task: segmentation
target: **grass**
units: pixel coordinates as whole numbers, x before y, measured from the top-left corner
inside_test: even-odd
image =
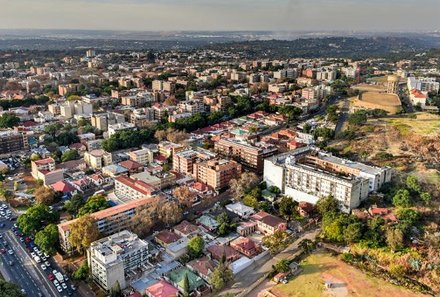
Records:
[[[398,117],[400,118],[389,118],[383,119],[388,123],[398,129],[402,136],[408,136],[414,133],[423,136],[432,136],[440,134],[440,116],[432,114],[426,113],[417,113],[417,118]]]
[[[361,271],[343,262],[336,257],[324,252],[319,252],[309,256],[300,263],[303,270],[299,275],[291,280],[286,284],[278,284],[269,291],[280,297],[294,297],[305,296],[310,297],[333,296],[324,288],[324,281],[330,279],[332,283],[343,283],[348,296],[371,297],[376,296],[399,297],[420,297],[422,295],[391,284],[381,279],[368,276]],[[335,294],[335,296],[342,296],[345,294]]]

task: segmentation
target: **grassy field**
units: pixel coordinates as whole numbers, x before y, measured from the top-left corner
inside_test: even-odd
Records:
[[[403,136],[408,136],[413,133],[423,136],[432,136],[440,134],[440,116],[432,114],[426,113],[417,113],[417,118],[389,118],[385,119],[389,124],[397,128]]]
[[[377,278],[369,277],[359,270],[345,263],[337,258],[327,253],[322,252],[311,255],[301,262],[301,266],[303,270],[299,275],[286,284],[279,284],[269,290],[275,295],[281,297],[298,297],[302,296],[311,297],[334,296],[338,297],[347,296],[372,297],[420,297],[425,295],[412,292],[406,289],[392,285],[381,279]],[[325,282],[332,282],[333,288],[329,289],[325,289]]]

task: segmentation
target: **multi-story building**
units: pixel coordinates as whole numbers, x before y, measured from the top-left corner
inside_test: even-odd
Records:
[[[287,222],[284,220],[280,218],[270,214],[263,211],[262,211],[255,214],[251,216],[252,221],[256,222],[258,231],[259,231],[263,234],[269,234],[269,235],[273,234],[277,231],[285,231],[287,228]]]
[[[424,92],[436,92],[438,93],[440,89],[440,82],[437,82],[435,78],[427,78],[429,77],[424,78],[408,77],[407,84],[408,90],[410,91],[414,89]]]
[[[140,128],[150,126],[155,119],[155,113],[153,108],[142,108],[138,109],[135,109],[131,115],[130,118],[130,123],[134,124],[135,126]]]
[[[92,150],[92,151],[84,153],[84,159],[88,166],[89,166],[94,169],[100,170],[103,167],[112,164],[112,154],[105,151],[101,149]]]
[[[147,197],[151,197],[157,190],[151,185],[139,180],[136,180],[126,176],[119,176],[115,178],[115,185],[114,192],[118,199],[124,202],[128,201],[142,198]]]
[[[235,139],[221,139],[215,143],[215,151],[219,153],[224,156],[232,158],[244,166],[250,169],[254,170],[258,172],[262,172],[264,164],[264,159],[274,155],[277,153],[278,149],[274,145],[258,146],[252,145],[246,142]]]
[[[144,198],[140,199],[134,200],[93,213],[91,215],[94,219],[100,235],[104,236],[108,236],[124,230],[131,229],[133,222],[133,218],[137,213],[140,210],[152,203],[154,198]],[[74,251],[69,241],[70,231],[70,226],[79,219],[75,219],[58,224],[58,228],[60,245],[63,251],[71,255]]]
[[[48,186],[63,180],[63,169],[56,169],[55,162],[53,158],[47,158],[41,160],[31,161],[32,175],[36,180],[42,180],[44,185]]]
[[[319,198],[331,195],[340,202],[340,206],[341,210],[348,212],[355,208],[368,197],[369,192],[377,191],[385,182],[390,182],[392,173],[391,168],[383,168],[375,167],[335,157],[312,146],[307,146],[290,152],[269,158],[264,161],[264,179],[269,186],[275,186],[279,188],[283,194],[291,197],[299,202],[306,202],[315,204]]]
[[[174,155],[178,152],[184,149],[184,148],[182,145],[174,143],[167,141],[163,141],[158,144],[158,146],[159,154],[168,158],[169,157],[172,155]]]
[[[204,183],[216,190],[222,189],[228,186],[230,180],[238,176],[241,172],[241,165],[235,161],[231,160],[219,159],[215,159],[193,164],[193,174],[196,180]]]
[[[5,130],[7,131],[0,131],[0,154],[12,153],[13,152],[23,150],[28,150],[29,148],[28,138],[27,134],[10,130]]]
[[[153,152],[149,149],[143,148],[145,149],[141,149],[129,152],[128,154],[131,160],[132,160],[144,165],[147,165],[153,162]]]
[[[139,239],[137,235],[126,230],[120,232],[101,239],[92,243],[87,253],[91,276],[94,281],[102,288],[107,291],[111,290],[118,283],[123,290],[127,285],[125,276],[128,272],[137,268],[143,267],[154,254],[151,253],[153,250],[146,241]]]
[[[96,128],[102,131],[108,131],[109,124],[110,125],[112,125],[125,122],[125,118],[123,114],[121,114],[109,112],[110,113],[107,113],[93,114],[91,118],[91,125]]]
[[[193,150],[185,150],[179,152],[175,154],[173,154],[173,170],[180,173],[185,174],[191,174],[193,171],[193,166],[197,158],[197,152]]]
[[[205,112],[205,106],[203,102],[203,100],[195,99],[191,100],[188,100],[179,104],[179,109],[183,112],[188,112],[193,114],[198,113]]]
[[[118,132],[130,130],[135,130],[137,129],[135,125],[131,123],[123,122],[125,123],[118,123],[110,125],[108,125],[108,137],[110,137]]]

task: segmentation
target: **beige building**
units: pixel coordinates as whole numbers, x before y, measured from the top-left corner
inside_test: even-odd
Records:
[[[63,180],[63,169],[56,169],[54,159],[50,158],[46,158],[41,160],[31,161],[32,175],[36,180],[41,180],[45,186],[51,185],[59,181]]]
[[[215,189],[215,190],[219,190],[227,187],[230,180],[238,176],[241,172],[241,165],[235,161],[222,159],[214,159],[194,164],[193,174],[196,180],[202,182]]]
[[[114,192],[117,198],[123,202],[139,199],[146,197],[150,197],[155,194],[156,190],[153,186],[144,182],[140,180],[136,180],[126,176],[119,176],[115,178],[115,185]]]
[[[145,148],[138,150],[129,152],[128,154],[131,160],[132,160],[144,165],[147,165],[153,162],[153,152],[150,150]]]
[[[89,166],[94,169],[100,170],[103,167],[112,164],[112,154],[105,151],[101,149],[92,150],[92,151],[84,153],[84,159],[88,166]]]

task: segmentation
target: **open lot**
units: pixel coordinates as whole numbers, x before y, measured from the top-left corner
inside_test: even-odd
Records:
[[[372,297],[374,296],[401,297],[416,297],[425,296],[388,283],[382,279],[370,277],[365,274],[361,271],[343,262],[336,257],[324,252],[318,252],[311,255],[301,262],[303,270],[299,275],[286,284],[280,284],[273,287],[270,291],[275,295],[281,297],[308,296],[306,297],[331,296],[341,297],[346,296]],[[325,282],[331,282],[333,287],[329,289],[325,288]]]
[[[416,116],[418,118],[408,118],[402,117],[390,118],[382,119],[387,123],[397,128],[403,136],[407,136],[413,133],[417,134],[421,136],[432,136],[440,134],[440,116],[438,115],[427,113],[417,113]]]

